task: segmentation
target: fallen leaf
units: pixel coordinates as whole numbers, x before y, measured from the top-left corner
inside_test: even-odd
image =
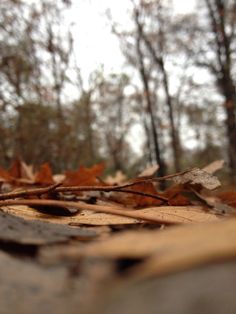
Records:
[[[121,259],[146,259],[140,264],[132,270],[132,274],[138,279],[171,273],[208,262],[220,261],[230,259],[236,256],[236,218],[231,218],[220,221],[202,224],[179,226],[156,231],[128,231],[111,237],[100,242],[90,244],[81,252],[77,255],[94,256],[102,258]]]
[[[186,206],[191,205],[191,203],[190,199],[186,197],[183,193],[186,193],[186,189],[184,185],[180,184],[176,184],[178,185],[174,185],[167,189],[162,193],[164,197],[166,197],[168,200],[168,204],[172,206]]]
[[[31,207],[25,206],[6,206],[1,208],[4,212],[13,214],[17,216],[21,217],[25,219],[35,219],[47,222],[63,224],[88,225],[102,225],[137,224],[145,222],[141,219],[135,218],[122,217],[109,214],[101,213],[81,212],[69,217],[61,216],[54,216],[47,214],[39,212]],[[160,207],[152,207],[143,209],[135,210],[125,210],[129,214],[135,213],[137,217],[140,215],[144,215],[147,217],[154,217],[161,222],[165,223],[167,221],[173,224],[183,224],[204,222],[215,221],[222,219],[222,217],[215,214],[206,212],[199,207],[189,206],[174,207],[174,206],[165,206]]]
[[[171,206],[187,206],[191,204],[190,200],[185,196],[181,194],[178,194],[176,195],[170,199],[169,198],[168,204]]]
[[[219,222],[207,224],[201,224],[190,227],[190,226],[177,227],[168,230],[164,230],[159,235],[153,236],[157,244],[155,253],[141,265],[134,270],[134,274],[139,278],[144,277],[144,278],[167,274],[186,269],[192,268],[205,263],[209,263],[229,260],[236,257],[236,218],[229,218],[229,219]]]
[[[229,190],[227,191],[222,192],[218,193],[217,192],[217,197],[224,203],[225,203],[230,206],[232,206],[236,208],[236,191],[234,190]]]
[[[212,175],[205,171],[198,168],[194,168],[182,174],[175,176],[170,180],[172,180],[177,184],[181,184],[200,185],[209,190],[213,190],[220,186],[221,184],[218,179],[218,178]]]
[[[206,166],[201,170],[203,170],[210,174],[212,174],[219,170],[223,168],[225,162],[223,161],[225,160],[217,160],[213,162]]]
[[[157,171],[158,171],[159,167],[159,165],[153,165],[155,166],[151,166],[142,171],[138,176],[139,177],[150,177],[154,176]]]
[[[199,193],[196,190],[192,189],[192,191],[197,198],[208,206],[209,210],[214,211],[219,214],[227,214],[232,215],[235,211],[233,207],[229,206],[230,205],[225,202],[223,203],[218,197],[214,196],[210,196]]]
[[[119,184],[121,184],[127,180],[127,176],[119,170],[119,171],[116,172],[114,176],[112,176],[110,175],[105,178],[105,182],[110,185]]]
[[[34,182],[34,176],[32,166],[27,165],[27,164],[18,158],[12,164],[10,168],[7,173],[10,177],[9,178],[9,182],[13,182],[18,185],[23,183],[24,184],[33,184]]]
[[[53,181],[56,183],[62,183],[65,179],[65,175],[63,174],[57,174],[53,175]]]
[[[21,161],[20,159],[15,159],[17,160],[14,160],[9,170],[8,171],[9,175],[14,178],[17,179],[18,179],[22,178]]]
[[[45,164],[41,165],[39,171],[36,173],[35,178],[35,183],[45,185],[50,185],[55,183],[53,179],[53,175],[52,170],[49,164],[47,163],[43,163]]]
[[[33,166],[31,165],[27,165],[25,162],[21,161],[21,174],[23,178],[27,179],[33,183],[34,181],[35,175],[33,170]]]
[[[104,165],[105,164],[101,163],[89,168],[87,168],[82,166],[76,171],[69,171],[65,172],[65,180],[63,181],[63,185],[66,186],[84,186],[101,185],[101,182],[96,178],[102,175],[104,170]]]
[[[117,202],[118,203],[136,208],[138,208],[148,206],[158,206],[162,204],[163,204],[163,200],[161,198],[162,195],[157,193],[156,189],[153,183],[151,182],[146,182],[133,186],[129,187],[128,190],[139,193],[139,192],[144,193],[141,195],[129,193],[119,193],[115,191],[111,193],[109,199]],[[145,194],[152,194],[150,195],[156,196],[156,198],[145,196]],[[159,200],[158,196],[161,196]]]
[[[3,170],[5,169],[0,168],[0,182],[9,182],[13,179],[12,178],[8,172],[9,171]]]

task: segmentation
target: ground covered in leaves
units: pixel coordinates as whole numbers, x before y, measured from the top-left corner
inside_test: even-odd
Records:
[[[164,313],[195,313],[196,309],[210,313],[225,313],[221,305],[228,300],[229,313],[235,312],[236,306],[232,292],[236,285],[234,280],[236,251],[236,191],[223,189],[215,173],[223,167],[223,161],[217,161],[201,169],[195,168],[161,178],[156,176],[157,167],[148,168],[136,178],[128,180],[122,174],[107,178],[103,176],[104,164],[99,164],[89,168],[81,167],[75,171],[68,171],[59,175],[54,175],[49,165],[45,164],[36,170],[17,159],[9,169],[0,169],[0,266],[0,285],[1,313],[102,313],[156,313],[157,305]],[[217,287],[223,284],[225,289],[220,291]],[[165,190],[160,189],[165,184]]]

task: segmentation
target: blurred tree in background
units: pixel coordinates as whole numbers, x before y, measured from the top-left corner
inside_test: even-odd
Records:
[[[73,1],[31,0],[1,0],[0,5],[0,163],[7,167],[13,158],[20,157],[28,163],[36,165],[46,161],[51,163],[55,171],[106,161],[107,168],[111,171],[119,170],[130,173],[156,163],[160,165],[159,175],[164,175],[169,171],[178,171],[188,166],[200,165],[221,157],[228,161],[231,179],[236,176],[236,124],[235,120],[236,96],[235,86],[236,36],[235,32],[236,14],[236,1],[202,0],[198,2],[198,10],[190,14],[176,15],[171,1],[157,0],[131,1],[129,26],[119,24],[109,11],[109,19],[113,33],[117,36],[126,62],[120,72],[107,74],[101,69],[95,69],[86,83],[77,65],[71,27],[64,19],[65,14],[73,7]],[[77,97],[68,96],[71,90]]]

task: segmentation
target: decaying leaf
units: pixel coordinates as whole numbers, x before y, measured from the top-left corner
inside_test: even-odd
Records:
[[[197,184],[209,190],[213,190],[220,186],[221,184],[217,177],[214,176],[205,171],[198,168],[195,168],[174,177],[171,179],[177,184],[188,184],[193,185]]]
[[[20,159],[16,159],[12,164],[9,170],[8,171],[9,175],[14,178],[17,179],[21,179],[23,178],[22,163]]]
[[[110,175],[105,178],[105,182],[110,185],[118,184],[122,184],[123,182],[127,181],[127,177],[124,173],[119,170],[114,174],[116,175],[112,176]]]
[[[217,160],[209,164],[202,169],[203,170],[210,174],[212,174],[223,168],[223,167],[225,163],[225,161],[223,160]]]
[[[175,228],[168,230],[164,230],[162,234],[155,239],[159,243],[157,251],[142,265],[135,270],[135,276],[142,277],[147,277],[161,275],[171,273],[190,268],[206,263],[230,260],[236,257],[236,218],[232,218],[227,220],[215,223],[199,225],[196,225],[190,228],[188,226]]]
[[[159,165],[153,165],[155,166],[151,166],[147,168],[140,173],[138,177],[149,177],[154,176],[157,171],[158,171],[159,167]]]
[[[231,205],[229,201],[229,205],[225,199],[224,202],[221,201],[219,197],[214,196],[210,196],[198,193],[196,190],[192,189],[192,191],[198,198],[200,200],[208,206],[209,210],[212,210],[220,214],[232,214],[236,211],[235,210]]]
[[[36,173],[35,178],[35,183],[41,184],[44,185],[50,185],[55,183],[53,179],[53,175],[52,170],[49,164],[47,163],[43,163],[45,164],[41,165],[39,171]]]
[[[234,190],[229,190],[227,191],[222,191],[218,193],[217,194],[217,198],[222,202],[226,204],[235,208],[236,208],[236,191]]]
[[[12,178],[7,171],[1,168],[0,169],[0,182],[7,182],[11,181]]]
[[[235,206],[235,193],[228,194],[210,193],[202,188],[213,190],[220,185],[219,180],[211,174],[222,167],[222,162],[218,161],[201,170],[197,168],[180,173],[159,178],[153,177],[156,167],[149,169],[140,176],[126,183],[114,182],[109,184],[100,178],[105,167],[102,163],[90,168],[81,167],[75,171],[68,171],[55,177],[49,165],[44,163],[36,173],[28,166],[18,160],[13,165],[9,171],[0,170],[1,194],[0,199],[0,248],[16,255],[16,249],[32,260],[34,264],[11,259],[0,253],[0,263],[5,262],[10,263],[2,268],[15,274],[11,279],[16,278],[12,285],[7,283],[2,271],[0,275],[4,284],[11,288],[20,285],[19,280],[23,281],[27,290],[26,297],[32,297],[31,290],[42,289],[41,282],[45,282],[47,286],[45,290],[55,298],[55,293],[64,294],[72,293],[79,287],[85,288],[84,296],[93,291],[94,296],[104,284],[100,278],[106,278],[113,285],[121,274],[126,274],[124,281],[136,282],[141,279],[172,273],[206,263],[229,259],[236,256],[236,219],[231,212],[227,215],[220,211],[212,211],[218,206]],[[59,265],[63,266],[63,283],[46,270],[49,264],[51,268]],[[176,184],[163,191],[158,191],[158,181],[172,179]],[[72,288],[66,290],[51,286],[45,276],[63,286],[65,280]],[[97,291],[91,285],[100,280],[101,285]],[[15,266],[24,270],[24,279],[19,271],[13,270]],[[3,193],[3,184],[9,185],[10,190]],[[100,265],[95,272],[91,271],[93,267],[84,265]],[[27,276],[35,276],[41,283],[37,285],[33,278]],[[65,297],[65,302],[74,300],[69,297]],[[71,280],[79,274],[79,280]],[[0,296],[6,293],[0,289]],[[57,299],[53,304],[61,304]],[[68,306],[62,312],[72,308]],[[45,312],[44,306],[39,312]],[[116,180],[123,180],[121,175]],[[56,275],[62,276],[53,269]],[[33,247],[33,255],[29,252]],[[59,307],[56,313],[61,313]]]
[[[65,179],[65,175],[63,174],[57,174],[53,175],[53,181],[56,183],[62,183]]]
[[[29,165],[28,165],[23,161],[20,159],[16,159],[12,164],[9,170],[8,171],[9,175],[15,180],[15,182],[21,183],[32,184],[34,183],[34,178],[33,167]]]
[[[99,185],[100,181],[96,178],[100,176],[101,176],[104,170],[104,165],[105,164],[101,163],[89,168],[87,168],[82,166],[76,171],[66,171],[65,174],[65,179],[63,183],[66,186],[73,186],[77,185],[78,186],[83,186],[87,185],[88,186],[95,185]]]
[[[128,214],[133,214],[137,216],[137,218],[122,217],[103,213],[80,212],[69,217],[57,216],[40,212],[28,206],[11,206],[2,207],[2,211],[19,216],[26,219],[35,219],[52,223],[82,225],[108,225],[131,224],[139,224],[145,221],[138,217],[144,216],[151,219],[154,218],[160,223],[178,224],[195,223],[211,221],[217,221],[222,217],[215,214],[206,212],[199,207],[189,206],[173,207],[175,206],[153,207],[136,210],[124,210]]]
[[[149,276],[161,275],[199,265],[208,262],[224,260],[236,257],[236,218],[231,218],[223,221],[192,225],[188,225],[169,228],[159,231],[138,231],[140,232],[129,231],[119,234],[97,243],[92,243],[87,246],[82,254],[89,256],[94,256],[103,258],[122,259],[130,259],[134,258],[145,259],[144,263],[139,264],[133,273],[137,278],[141,278]]]
[[[131,191],[144,193],[144,195],[130,194],[116,195],[116,200],[122,204],[131,206],[135,208],[138,208],[148,206],[158,206],[162,204],[163,204],[163,200],[157,198],[153,198],[145,196],[145,193],[153,195],[157,197],[159,195],[156,190],[153,183],[151,182],[147,182],[140,184],[129,188]],[[115,193],[116,192],[114,192],[113,197]],[[161,194],[160,197],[161,199]]]
[[[163,196],[165,196],[168,200],[168,204],[172,206],[186,206],[191,205],[191,200],[188,196],[188,198],[183,194],[186,193],[186,189],[184,185],[182,184],[176,184],[178,185],[174,185],[167,189],[163,192]]]

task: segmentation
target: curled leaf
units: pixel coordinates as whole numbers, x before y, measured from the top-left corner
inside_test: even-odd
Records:
[[[208,189],[209,190],[213,190],[219,187],[221,184],[217,177],[212,175],[205,171],[198,168],[194,168],[182,174],[176,176],[171,179],[177,184],[185,184],[196,185],[196,184],[200,185],[204,188]]]

